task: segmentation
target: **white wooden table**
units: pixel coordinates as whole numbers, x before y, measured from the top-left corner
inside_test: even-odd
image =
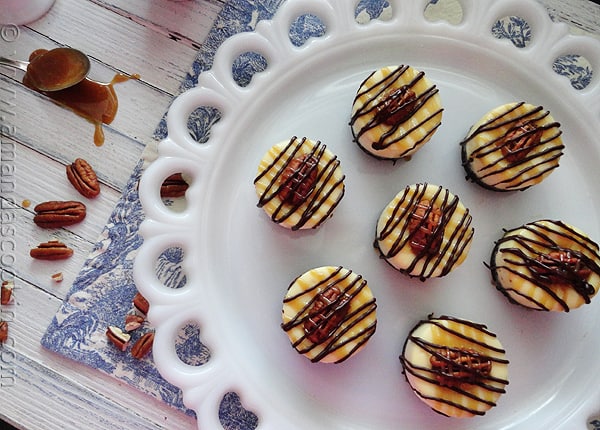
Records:
[[[0,235],[0,261],[3,279],[14,279],[16,302],[2,310],[10,313],[10,341],[0,349],[0,418],[19,428],[40,429],[195,428],[195,420],[100,372],[48,352],[40,346],[40,339],[63,300],[114,207],[145,146],[153,141],[154,130],[180,85],[225,1],[217,0],[58,0],[48,14],[34,23],[22,27],[1,26],[0,55],[25,60],[33,49],[69,45],[85,51],[92,59],[91,78],[108,82],[116,72],[141,74],[141,79],[120,84],[117,88],[120,104],[116,120],[105,129],[106,141],[100,148],[93,145],[93,125],[21,85],[22,72],[0,67],[0,101],[2,220]],[[22,207],[22,202],[29,199],[34,204],[48,200],[79,200],[79,196],[65,179],[64,168],[79,156],[95,166],[101,182],[102,195],[88,203],[88,219],[67,231],[49,232],[34,226],[32,209]],[[574,32],[591,34],[600,39],[600,6],[588,0],[540,0],[560,19],[571,24]],[[67,242],[76,249],[73,257],[59,264],[34,261],[28,256],[30,249],[50,236]],[[64,280],[57,284],[50,277],[59,270],[64,274]]]

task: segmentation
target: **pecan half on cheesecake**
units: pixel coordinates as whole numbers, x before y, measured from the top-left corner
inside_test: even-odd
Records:
[[[568,312],[590,302],[600,288],[600,256],[598,244],[589,238],[579,229],[561,221],[545,220],[535,221],[507,231],[495,244],[490,260],[489,267],[493,283],[511,302],[535,310]]]
[[[294,280],[289,286],[283,301],[282,318],[282,328],[287,334],[292,345],[297,352],[304,355],[313,362],[336,363],[344,361],[362,349],[375,332],[377,323],[376,314],[376,301],[365,279],[351,270],[337,266],[324,266],[309,270]]]
[[[383,259],[402,273],[424,280],[428,278],[445,276],[464,261],[470,248],[474,231],[471,225],[472,218],[469,212],[454,194],[443,187],[429,184],[415,184],[408,186],[396,195],[382,212],[377,223],[375,245]]]
[[[560,124],[554,120],[549,111],[540,106],[536,106],[523,102],[501,105],[485,115],[471,128],[466,137],[461,143],[461,154],[463,167],[467,173],[467,178],[485,188],[496,191],[507,191],[524,190],[544,180],[557,168],[564,149],[561,135]]]
[[[443,110],[441,104],[438,88],[426,77],[425,73],[407,65],[385,67],[373,71],[360,85],[352,106],[350,125],[355,141],[365,152],[379,159],[396,160],[403,158],[408,158],[429,141],[441,124]]]
[[[418,322],[410,332],[405,342],[400,358],[406,379],[416,395],[433,410],[443,415],[460,418],[466,418],[484,414],[495,405],[500,396],[505,393],[505,388],[508,383],[508,362],[505,351],[494,333],[488,330],[486,326],[466,320],[447,316],[430,317]]]
[[[345,177],[341,169],[339,160],[322,142],[293,136],[289,141],[280,142],[269,149],[260,162],[254,183],[259,205],[276,224],[293,230],[317,228],[330,217],[344,195],[345,190],[344,181]]]

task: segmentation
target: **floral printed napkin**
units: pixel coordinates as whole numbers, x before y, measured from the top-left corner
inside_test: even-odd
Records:
[[[180,390],[165,381],[156,370],[150,355],[141,360],[134,359],[128,351],[122,352],[107,341],[105,332],[108,325],[123,327],[125,315],[132,311],[132,300],[137,291],[132,276],[133,260],[142,241],[137,229],[144,217],[137,193],[137,184],[145,165],[155,157],[156,145],[150,145],[135,169],[116,207],[65,301],[49,326],[42,340],[43,346],[73,360],[84,363],[126,382],[176,408],[192,414],[183,404]],[[284,0],[232,0],[225,4],[181,87],[182,92],[196,85],[199,74],[211,67],[216,48],[229,36],[245,31],[252,31],[259,20],[270,18]],[[189,364],[200,365],[209,359],[210,352],[201,344],[198,327],[188,326],[181,330],[177,344],[177,352],[181,359]],[[248,429],[256,427],[257,417],[240,407],[238,398],[233,392],[224,396],[219,413],[225,429]],[[497,22],[492,30],[496,37],[509,39],[518,47],[526,46],[531,36],[529,25],[519,17],[508,17]],[[554,66],[556,72],[568,77],[575,88],[585,88],[591,79],[591,69],[576,56],[564,56]],[[186,282],[178,264],[182,256],[180,250],[174,249],[161,255],[158,272],[165,284],[175,287]],[[190,117],[188,124],[190,133],[200,142],[206,140],[212,124],[218,120],[218,112],[199,108]],[[290,33],[293,42],[300,44],[309,37],[321,34],[325,28],[316,17],[304,16],[293,24]],[[367,21],[374,18],[384,19],[389,12],[389,4],[384,0],[360,0],[356,10],[356,20]],[[262,57],[250,54],[241,58],[234,66],[234,75],[242,84],[249,81],[253,73],[265,68]],[[168,135],[164,118],[158,125],[155,138],[157,142]],[[151,328],[145,325],[132,333],[132,342]],[[439,0],[431,0],[431,5],[437,4]],[[167,203],[176,205],[178,201],[174,200]]]

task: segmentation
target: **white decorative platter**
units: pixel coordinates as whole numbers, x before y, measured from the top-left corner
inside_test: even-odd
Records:
[[[150,322],[157,328],[153,357],[162,376],[183,390],[186,405],[197,412],[199,429],[219,429],[218,407],[224,393],[237,391],[245,407],[258,415],[260,429],[512,429],[559,428],[569,422],[585,423],[578,413],[600,399],[600,339],[595,330],[600,324],[600,299],[567,314],[532,312],[510,304],[493,287],[484,264],[502,230],[542,218],[560,219],[584,230],[592,239],[600,240],[600,199],[596,198],[600,181],[600,46],[596,40],[569,35],[566,26],[552,23],[543,7],[531,0],[458,0],[464,13],[460,24],[428,21],[423,14],[428,1],[390,0],[391,19],[362,25],[355,20],[353,3],[346,0],[288,0],[271,21],[260,22],[255,32],[234,36],[221,45],[211,71],[201,74],[198,86],[176,98],[167,117],[169,136],[159,145],[159,158],[144,172],[139,193],[147,217],[140,230],[144,240],[133,269],[137,287],[151,301]],[[430,313],[450,315],[486,324],[501,339],[510,361],[510,384],[496,407],[484,416],[461,421],[440,416],[419,401],[405,381],[398,357],[410,328]],[[322,265],[342,265],[365,276],[378,302],[378,330],[362,352],[340,365],[313,364],[295,352],[280,327],[282,298],[290,282],[305,270]],[[380,260],[372,246],[376,221],[381,210],[398,191],[415,182],[429,182],[450,188],[472,212],[476,236],[466,262],[446,277],[422,282],[405,277]],[[566,149],[559,168],[541,184],[520,193],[493,193],[466,181],[458,146],[471,124],[497,105],[520,100],[545,106],[561,124]],[[445,110],[442,125],[431,141],[407,162],[391,163],[370,158],[353,143],[348,121],[352,100],[361,81],[376,67],[405,63],[424,71],[439,88]],[[292,232],[272,223],[257,204],[253,183],[259,159],[271,145],[295,135],[319,139],[339,156],[346,178],[346,195],[330,219],[316,231]],[[189,323],[200,325],[203,343],[211,350],[210,362],[196,367],[181,362],[174,348],[177,329]],[[187,286],[176,290],[165,287],[154,274],[157,256],[170,247],[183,247]],[[587,58],[595,75],[583,90],[574,90],[569,81],[552,70],[555,59],[571,53]],[[176,171],[192,177],[185,211],[176,213],[163,205],[158,191],[163,180]],[[523,17],[532,29],[530,45],[519,50],[509,41],[496,38],[489,31],[497,20],[509,16]],[[208,142],[200,145],[189,136],[186,125],[189,114],[201,105],[219,108],[223,118],[213,127]],[[263,55],[269,65],[245,87],[237,86],[231,72],[234,59],[250,50]],[[288,32],[295,19],[310,12],[325,23],[326,33],[297,48],[290,42]]]

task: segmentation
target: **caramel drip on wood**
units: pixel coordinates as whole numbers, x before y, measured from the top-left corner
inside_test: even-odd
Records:
[[[560,221],[540,220],[507,232],[495,245],[489,266],[492,274],[492,280],[497,289],[506,295],[510,300],[514,302],[508,295],[509,292],[525,297],[543,310],[549,310],[549,308],[514,289],[507,288],[501,284],[498,278],[498,269],[506,270],[512,274],[530,282],[545,291],[566,312],[570,311],[569,305],[555,293],[552,287],[553,282],[546,282],[531,272],[531,267],[540,264],[539,259],[553,252],[567,252],[579,259],[583,266],[600,276],[600,259],[598,244],[587,238]],[[551,269],[554,277],[562,280],[560,284],[569,286],[582,297],[585,303],[589,303],[596,292],[594,286],[588,282],[589,276],[582,278],[574,275],[564,266]],[[585,249],[582,253],[559,246],[556,237],[573,241]],[[525,238],[517,232],[523,229],[529,231],[534,234],[534,238]],[[495,256],[499,251],[502,255],[507,264],[497,265]],[[504,244],[509,241],[515,241],[518,247],[505,247]],[[551,224],[546,227],[543,222]]]
[[[137,80],[141,76],[137,74],[128,75],[117,73],[109,83],[102,83],[86,78],[75,85],[58,91],[42,91],[35,87],[28,73],[26,73],[23,78],[24,85],[46,96],[92,123],[95,127],[94,136],[94,142],[96,146],[101,146],[105,139],[102,124],[111,124],[117,114],[118,106],[118,100],[117,95],[114,89],[115,84],[122,83],[132,79]],[[48,50],[40,49],[33,52],[30,57],[30,60],[38,55],[44,54]]]
[[[405,86],[411,90],[424,76],[424,72],[419,72],[411,82],[403,85],[401,78],[410,66],[401,65],[396,68],[387,76],[356,94],[354,104],[363,96],[369,95],[369,101],[356,111],[349,122],[352,127],[360,117],[370,118],[357,134],[353,129],[354,141],[358,142],[361,136],[370,130],[382,124],[387,124],[388,118],[378,109],[385,103],[385,94],[391,94],[394,89]],[[404,121],[389,126],[389,130],[382,134],[377,142],[372,143],[372,147],[377,150],[382,150],[404,139],[413,131],[423,126],[442,111],[442,108],[432,113],[417,124],[398,136],[394,137],[400,127],[405,123],[432,97],[438,93],[438,88],[434,84],[421,94],[416,95],[417,99]],[[434,133],[440,124],[437,124],[424,136],[402,154],[409,152]],[[361,84],[361,89],[377,71],[373,71]],[[381,90],[374,90],[381,85]],[[375,93],[370,95],[370,91]],[[379,97],[383,99],[378,101]]]
[[[282,200],[270,218],[276,223],[282,223],[299,210],[302,210],[300,218],[296,224],[292,226],[292,230],[297,230],[303,227],[320,208],[327,202],[329,198],[336,190],[341,189],[343,197],[344,187],[343,182],[345,175],[333,183],[334,174],[340,163],[336,155],[326,162],[325,166],[321,166],[321,162],[324,158],[326,146],[318,140],[309,153],[308,159],[313,156],[318,162],[318,172],[314,189],[305,201],[293,205]],[[257,175],[254,181],[256,183],[273,169],[283,160],[283,167],[277,171],[260,197],[257,206],[261,207],[276,198],[280,192],[281,187],[286,185],[281,179],[287,165],[298,156],[302,154],[300,150],[307,140],[305,137],[299,139],[295,136],[290,139],[287,145],[277,156],[270,165]],[[316,228],[330,216],[341,199],[341,196],[329,209],[325,215],[315,227]]]
[[[433,343],[413,335],[416,329],[424,324],[434,325],[449,335],[461,338],[470,343],[477,344],[476,351],[481,358],[495,364],[502,364],[507,365],[509,361],[494,355],[505,355],[505,350],[489,344],[475,337],[471,337],[444,325],[442,320],[465,325],[487,336],[495,338],[495,334],[489,331],[485,325],[447,316],[433,317],[429,315],[429,319],[420,321],[412,330],[404,345],[402,353],[399,358],[405,372],[427,383],[442,386],[446,389],[491,407],[496,406],[495,402],[488,400],[482,395],[477,395],[478,391],[484,393],[488,392],[501,394],[505,393],[504,386],[509,384],[508,380],[495,377],[490,374],[481,374],[476,378],[468,382],[460,381],[450,386],[441,384],[440,379],[451,378],[441,370],[436,368],[419,366],[409,361],[405,355],[409,343],[416,345],[429,355],[444,359],[440,351],[446,349],[447,345]],[[442,397],[430,396],[424,394],[411,385],[416,394],[423,399],[434,400],[468,412],[475,415],[484,415],[485,412],[470,408]],[[477,391],[469,390],[467,386],[475,386],[481,389]]]
[[[407,186],[384,227],[375,241],[375,247],[380,251],[382,258],[389,259],[395,256],[409,243],[418,232],[419,227],[413,231],[409,230],[411,216],[418,208],[420,203],[425,199],[425,195],[428,185],[424,184],[417,184],[411,195],[411,186]],[[416,254],[410,266],[400,271],[410,274],[420,260],[424,260],[422,271],[417,276],[424,280],[442,264],[444,256],[449,254],[449,258],[443,267],[441,277],[449,273],[468,245],[473,235],[473,229],[469,229],[472,219],[466,208],[456,227],[442,243],[437,253],[430,253],[427,246]],[[458,197],[454,196],[450,199],[451,193],[440,185],[434,195],[427,200],[435,202],[435,206],[442,214],[435,234],[430,235],[427,245],[431,245],[439,236],[448,235],[444,231],[457,209],[459,202]],[[396,229],[400,229],[398,237],[387,253],[383,252],[377,242],[386,240]],[[422,226],[426,221],[429,214],[434,208],[430,205],[417,227]],[[443,193],[442,202],[437,204],[438,199]],[[402,204],[407,202],[406,208],[402,208]]]
[[[305,354],[318,347],[324,348],[310,360],[316,362],[320,361],[326,356],[352,342],[357,342],[354,347],[335,363],[339,363],[345,360],[369,340],[376,330],[376,320],[353,336],[345,338],[349,332],[362,324],[364,320],[374,314],[377,307],[375,297],[357,308],[348,312],[340,322],[330,337],[323,342],[316,344],[308,341],[307,333],[291,345],[301,354]],[[296,295],[284,298],[284,304],[293,301],[303,296],[313,296],[293,319],[281,325],[282,329],[287,332],[298,326],[303,326],[310,316],[309,310],[317,299],[316,291],[323,291],[336,286],[341,292],[336,301],[347,300],[350,305],[368,284],[360,275],[353,274],[353,272],[340,266],[327,277],[309,288]],[[345,274],[340,272],[346,270]],[[304,342],[305,346],[301,347]]]
[[[507,189],[519,189],[523,184],[546,174],[558,166],[553,162],[562,156],[564,144],[554,143],[561,136],[560,123],[554,122],[543,125],[537,125],[551,114],[540,106],[533,108],[511,119],[511,114],[523,106],[525,102],[519,102],[505,112],[489,120],[482,124],[465,138],[460,144],[462,148],[462,163],[468,173],[470,179],[484,186],[494,188],[515,182]],[[540,131],[554,130],[551,135],[541,139],[537,144],[528,149],[532,152],[536,147],[548,146],[544,150],[538,153],[530,153],[516,160],[509,162],[505,156],[500,155],[496,161],[486,166],[477,172],[471,172],[469,165],[473,159],[485,157],[495,152],[502,152],[501,140],[506,137],[503,135],[489,141],[484,145],[467,154],[466,145],[480,134],[506,127],[510,130],[519,125],[531,125]],[[521,169],[509,176],[505,177],[494,184],[486,184],[483,180],[494,175],[501,175],[516,167]],[[545,166],[533,176],[529,172],[541,166]]]

